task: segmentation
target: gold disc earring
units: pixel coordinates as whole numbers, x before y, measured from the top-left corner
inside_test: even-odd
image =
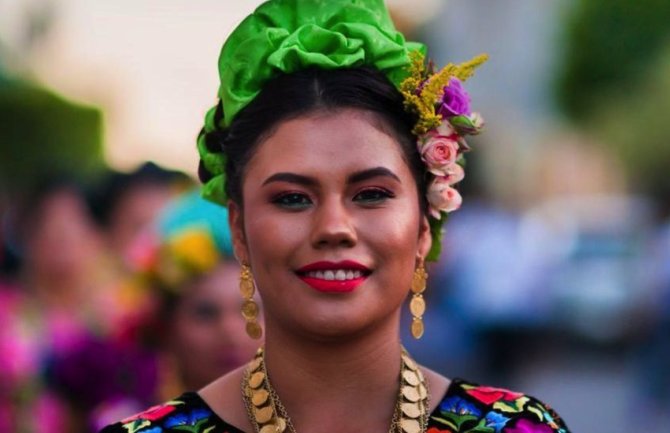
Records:
[[[242,315],[246,322],[246,332],[252,339],[260,339],[262,335],[262,329],[257,320],[259,309],[257,303],[254,301],[253,296],[255,292],[255,287],[250,266],[246,264],[242,264],[240,275],[240,282],[239,284],[240,292],[244,300],[242,307]]]
[[[422,261],[415,270],[412,281],[411,290],[413,294],[410,304],[410,311],[412,315],[411,334],[416,339],[420,339],[424,332],[424,325],[422,317],[426,309],[426,303],[422,294],[425,290],[428,276]]]

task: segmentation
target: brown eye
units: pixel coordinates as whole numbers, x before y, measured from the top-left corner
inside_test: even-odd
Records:
[[[354,201],[361,202],[365,204],[375,204],[383,202],[387,200],[395,197],[395,195],[389,191],[381,188],[371,188],[360,191],[354,198]]]
[[[308,207],[313,203],[310,199],[306,194],[294,192],[284,193],[277,196],[272,200],[273,203],[281,207],[297,210]]]

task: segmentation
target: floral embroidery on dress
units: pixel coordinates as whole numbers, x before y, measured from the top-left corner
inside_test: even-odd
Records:
[[[455,380],[450,387],[447,395],[430,418],[428,433],[570,433],[567,428],[554,411],[535,398],[519,393],[500,388],[476,385],[460,380]]]
[[[429,418],[427,433],[570,433],[558,415],[544,403],[532,397],[505,389],[483,386],[456,379],[452,383],[446,393]],[[155,406],[139,414],[127,418],[120,422],[104,429],[101,433],[175,433],[179,432],[200,433],[244,433],[217,416],[202,398],[197,393],[186,393],[178,398],[164,404]]]
[[[141,420],[155,421],[164,417],[175,410],[175,406],[182,403],[178,401],[172,401],[167,403],[159,405],[154,406],[150,408],[145,411],[127,418],[121,421],[123,424],[130,423]]]
[[[201,427],[208,421],[212,414],[211,410],[200,408],[184,413],[180,413],[170,417],[165,421],[165,426],[169,428],[174,428],[183,431],[187,431],[195,433],[202,431]]]

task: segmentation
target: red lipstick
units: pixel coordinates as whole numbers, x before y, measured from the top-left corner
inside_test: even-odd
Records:
[[[346,293],[351,292],[356,289],[359,285],[365,281],[370,273],[370,269],[359,263],[347,260],[348,261],[334,262],[322,261],[309,264],[297,270],[298,275],[304,282],[317,291],[328,293]],[[337,279],[327,279],[323,274],[327,271],[335,272],[342,271],[347,272],[349,278],[353,272],[353,278]]]

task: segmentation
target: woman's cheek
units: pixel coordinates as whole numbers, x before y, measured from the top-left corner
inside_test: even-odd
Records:
[[[392,250],[392,257],[401,257],[404,253],[413,254],[417,242],[419,221],[417,216],[406,212],[395,212],[376,216],[363,218],[360,223],[361,230],[363,233],[361,237],[370,239],[381,253],[387,253]]]

